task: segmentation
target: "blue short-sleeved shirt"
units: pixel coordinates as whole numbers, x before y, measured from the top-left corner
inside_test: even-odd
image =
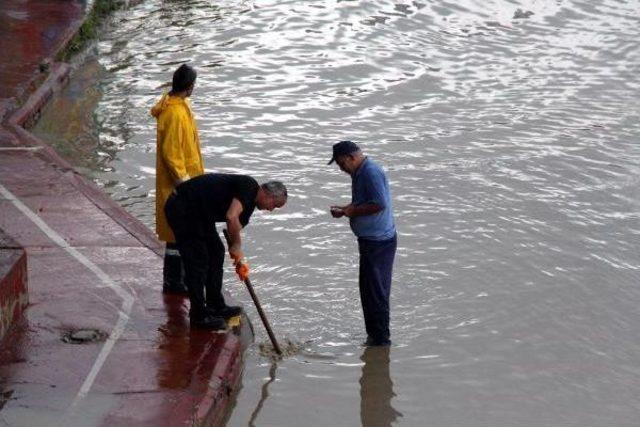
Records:
[[[375,214],[355,217],[350,219],[350,225],[353,232],[358,238],[380,241],[390,239],[394,237],[396,230],[393,217],[391,197],[388,181],[382,168],[370,159],[366,158],[352,177],[352,204],[356,206],[369,203],[374,203],[380,205],[383,209]]]

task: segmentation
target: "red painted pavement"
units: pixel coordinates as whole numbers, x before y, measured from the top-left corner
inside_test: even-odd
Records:
[[[1,0],[0,5],[0,50],[2,57],[0,64],[0,113],[4,104],[11,106],[21,103],[39,81],[41,74],[39,67],[41,63],[48,61],[66,44],[76,31],[84,16],[84,2],[73,0]]]
[[[6,0],[0,3],[0,51],[3,55],[0,71],[0,117],[6,117],[0,129],[0,228],[26,250],[28,263],[29,307],[10,329],[0,345],[0,421],[12,426],[64,425],[69,426],[147,426],[218,425],[223,419],[231,394],[238,386],[242,365],[242,341],[250,338],[246,321],[240,330],[221,334],[205,331],[190,331],[187,320],[188,304],[185,298],[161,295],[161,245],[147,228],[132,217],[95,186],[76,173],[71,166],[21,127],[37,116],[37,111],[69,73],[64,64],[51,64],[49,79],[43,85],[38,65],[44,59],[53,57],[77,27],[84,13],[81,3],[71,0],[44,1]],[[81,344],[64,342],[63,337],[80,328],[100,331],[99,341]],[[25,106],[16,112],[17,105]]]

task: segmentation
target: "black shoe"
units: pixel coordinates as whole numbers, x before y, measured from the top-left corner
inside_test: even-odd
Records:
[[[190,318],[190,324],[191,328],[199,329],[218,330],[225,330],[227,326],[225,321],[222,317],[214,316],[207,314],[205,316],[197,318]]]
[[[207,307],[206,312],[208,315],[217,316],[227,319],[240,315],[242,312],[242,307],[238,306],[225,306],[221,308],[217,308]]]

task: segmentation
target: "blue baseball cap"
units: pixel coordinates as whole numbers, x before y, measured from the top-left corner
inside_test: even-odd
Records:
[[[361,151],[358,145],[351,141],[347,140],[343,140],[333,145],[333,154],[331,159],[327,164],[331,164],[335,161],[337,157],[350,154],[356,152]]]

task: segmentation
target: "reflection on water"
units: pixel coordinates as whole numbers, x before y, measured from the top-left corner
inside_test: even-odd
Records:
[[[96,147],[87,163],[96,181],[138,218],[153,227],[155,124],[148,113],[177,64],[188,60],[200,71],[192,100],[201,133],[206,169],[250,173],[260,180],[277,179],[287,182],[291,198],[282,213],[255,215],[243,239],[259,295],[276,334],[310,342],[308,351],[280,362],[267,399],[258,402],[271,366],[253,347],[248,354],[242,390],[228,426],[293,426],[360,425],[360,346],[365,337],[357,289],[357,245],[347,225],[331,220],[327,206],[348,199],[350,179],[327,164],[335,140],[352,138],[389,171],[399,236],[391,300],[394,408],[403,415],[392,422],[401,426],[466,426],[489,425],[546,426],[635,425],[640,414],[640,344],[636,332],[640,319],[640,141],[639,98],[640,30],[637,1],[548,0],[496,2],[476,1],[259,1],[147,0],[117,15],[97,46],[101,80],[93,88],[103,94],[89,116],[95,127],[84,130],[85,147]],[[259,318],[229,269],[225,285],[255,319]],[[257,342],[267,340],[260,327]]]
[[[252,413],[248,425],[254,427],[257,418],[266,400],[269,396],[268,388],[270,384],[274,382],[276,378],[277,363],[271,363],[269,370],[269,379],[262,385],[261,392],[261,396],[259,401]]]
[[[393,391],[393,383],[389,373],[390,356],[390,347],[367,347],[363,352],[361,359],[364,363],[360,380],[361,409],[360,414],[363,427],[390,427],[398,417],[402,417],[402,414],[395,410],[391,403],[392,399],[395,395]]]

